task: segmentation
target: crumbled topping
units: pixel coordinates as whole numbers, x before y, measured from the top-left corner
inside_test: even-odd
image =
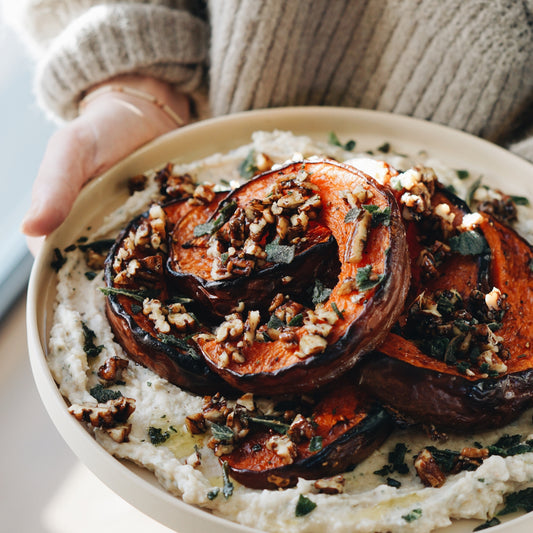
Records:
[[[129,363],[129,360],[121,358],[115,356],[107,359],[103,365],[98,369],[97,376],[106,381],[113,381],[120,380],[122,375],[123,370],[127,368]]]
[[[160,300],[147,298],[143,302],[143,314],[147,316],[154,324],[155,329],[161,333],[170,333],[170,325],[167,320],[164,312],[162,308],[162,304]]]
[[[295,444],[288,436],[284,435],[272,435],[266,443],[266,448],[274,452],[282,461],[284,465],[292,464],[297,455],[297,448]]]
[[[345,479],[343,475],[338,475],[333,477],[321,479],[315,481],[314,486],[319,492],[332,495],[335,494],[342,494],[344,491]]]
[[[73,404],[69,407],[69,411],[77,420],[89,423],[94,427],[101,428],[113,428],[120,424],[124,423],[135,410],[135,399],[124,397],[120,397],[109,401],[103,404],[98,404],[94,406],[87,405]]]

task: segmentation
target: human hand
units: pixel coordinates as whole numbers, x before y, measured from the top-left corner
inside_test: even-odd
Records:
[[[88,100],[80,115],[53,134],[50,139],[33,186],[31,206],[22,223],[22,232],[30,237],[46,236],[61,224],[69,213],[75,199],[86,182],[110,168],[114,164],[144,144],[178,126],[171,116],[152,102],[131,93],[110,91],[96,93],[94,98]],[[109,81],[108,85],[129,87],[153,95],[160,102],[165,103],[187,123],[189,119],[189,102],[186,96],[176,92],[167,84],[152,78],[132,76],[121,76]],[[30,248],[34,251],[36,247],[34,239],[29,239]]]

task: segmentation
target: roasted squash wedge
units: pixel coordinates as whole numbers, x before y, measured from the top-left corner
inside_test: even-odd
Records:
[[[511,228],[484,213],[475,215],[472,226],[450,240],[460,253],[451,253],[438,267],[436,277],[424,280],[414,276],[409,309],[401,317],[398,325],[374,354],[366,360],[361,370],[360,384],[378,399],[412,421],[428,424],[450,431],[474,430],[502,426],[518,416],[533,400],[533,358],[530,345],[533,320],[533,274],[531,268],[533,253],[531,246]]]
[[[258,489],[277,489],[296,485],[298,478],[313,479],[329,478],[350,470],[380,446],[392,429],[392,419],[385,410],[364,394],[354,385],[355,379],[345,380],[319,395],[317,403],[305,414],[297,413],[290,424],[279,424],[284,429],[267,429],[263,423],[249,422],[250,431],[244,440],[240,441],[231,453],[221,456],[220,461],[227,464],[229,475],[245,486]],[[336,486],[343,479],[318,482],[316,487],[326,492],[338,490]]]
[[[305,161],[290,164],[254,178],[231,196],[233,215],[248,217],[247,233],[239,236],[244,248],[233,247],[236,255],[254,243],[256,258],[279,263],[277,270],[280,281],[278,293],[268,307],[270,317],[261,310],[247,307],[225,317],[212,338],[198,336],[196,340],[211,368],[230,384],[240,390],[262,394],[281,394],[313,390],[335,379],[353,367],[363,356],[381,343],[401,312],[409,284],[409,263],[405,232],[396,201],[389,190],[355,169],[332,161]],[[291,261],[296,255],[296,243],[306,239],[308,234],[321,227],[328,229],[335,241],[338,272],[332,286],[317,285],[316,262],[309,268],[303,263],[298,273],[292,271]],[[282,279],[288,271],[318,293],[311,303],[301,296],[287,293]],[[233,216],[220,228],[231,242]],[[218,237],[211,242],[215,259],[231,259],[231,255],[217,255]],[[235,303],[241,299],[239,294],[234,294]],[[326,266],[325,277],[331,277]]]
[[[189,301],[168,290],[164,268],[167,256],[166,237],[169,228],[173,228],[191,208],[186,199],[173,201],[161,206],[156,204],[147,212],[133,220],[120,235],[111,249],[105,263],[106,299],[106,313],[116,339],[131,359],[179,386],[191,391],[204,394],[210,391],[225,390],[229,387],[209,369],[193,344],[188,339],[190,333],[204,330],[197,321]]]
[[[176,228],[170,240],[170,251],[167,266],[171,282],[181,291],[197,301],[209,313],[217,317],[224,317],[237,309],[240,302],[245,302],[248,309],[263,309],[281,289],[288,294],[299,294],[308,286],[308,280],[317,276],[320,270],[327,272],[335,270],[336,244],[328,228],[311,220],[304,239],[295,243],[291,263],[269,261],[266,256],[260,257],[267,236],[263,234],[257,242],[251,239],[244,243],[243,236],[254,219],[248,220],[243,209],[238,208],[239,204],[247,201],[246,190],[251,184],[247,184],[232,193],[220,204],[208,209],[202,206],[191,210]],[[218,227],[217,220],[223,220],[226,215],[230,224],[222,224],[216,233],[216,240],[206,234],[195,237],[199,233]],[[242,254],[235,251],[241,246]],[[236,216],[227,215],[236,211]],[[302,269],[307,273],[301,276]],[[197,232],[198,228],[207,228]]]

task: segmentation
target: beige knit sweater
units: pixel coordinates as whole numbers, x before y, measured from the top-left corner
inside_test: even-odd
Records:
[[[39,103],[55,118],[74,118],[81,93],[92,85],[120,73],[135,72],[158,76],[200,100],[205,94],[210,115],[218,115],[256,108],[296,105],[325,105],[361,107],[409,115],[445,124],[497,142],[533,161],[533,0],[212,0],[206,3],[192,0],[18,0],[7,5],[11,19],[28,41],[37,60],[36,91]]]

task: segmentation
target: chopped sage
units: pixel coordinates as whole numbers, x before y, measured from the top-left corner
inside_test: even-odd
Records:
[[[312,295],[312,303],[315,305],[322,303],[328,299],[332,291],[332,290],[324,285],[321,281],[317,279],[314,285]]]
[[[526,489],[516,492],[508,494],[505,498],[505,505],[503,509],[497,513],[499,516],[515,512],[519,510],[523,510],[527,512],[533,511],[533,487],[531,487]]]
[[[265,251],[267,255],[266,260],[273,263],[285,263],[287,264],[292,262],[294,258],[295,254],[295,245],[282,245],[275,243],[270,243],[265,246]]]
[[[101,352],[105,345],[95,345],[94,342],[96,335],[94,331],[88,327],[86,323],[82,321],[81,324],[84,337],[84,343],[83,347],[85,354],[89,357],[96,357]]]
[[[462,255],[480,255],[488,250],[488,245],[483,235],[473,230],[466,231],[450,238],[449,243],[451,250]]]
[[[422,509],[418,508],[416,508],[406,515],[402,515],[402,518],[407,522],[412,522],[418,519],[422,516]]]
[[[258,417],[247,417],[250,422],[265,426],[270,429],[272,429],[281,434],[286,434],[290,426],[277,420],[268,418]]]
[[[78,246],[80,250],[84,251],[91,250],[97,253],[102,254],[108,251],[115,242],[115,239],[102,239],[100,240],[94,241],[90,243],[81,244]]]
[[[85,277],[90,281],[94,280],[96,278],[97,274],[96,272],[92,271],[88,271],[84,273]]]
[[[89,390],[90,395],[96,399],[98,403],[105,403],[110,400],[114,400],[122,397],[122,393],[119,391],[107,389],[101,384],[97,384]]]
[[[59,272],[59,271],[65,263],[66,259],[61,252],[59,248],[54,248],[53,252],[54,256],[50,264],[53,269],[57,272]]]
[[[317,506],[317,504],[305,496],[300,493],[296,507],[295,512],[295,517],[301,517],[306,515],[313,511]]]
[[[157,337],[159,341],[160,341],[164,344],[180,349],[192,358],[198,360],[202,358],[195,349],[183,339],[178,338],[173,335],[159,333]]]
[[[335,132],[330,132],[328,138],[328,143],[332,145],[337,146],[347,151],[351,151],[355,148],[356,144],[356,141],[352,140],[350,140],[344,144],[342,144],[338,138],[338,137]]]
[[[511,195],[511,198],[513,202],[517,205],[525,206],[529,206],[530,204],[530,202],[528,198],[523,196],[517,196]]]
[[[109,296],[126,296],[134,299],[142,303],[146,298],[154,298],[159,296],[159,292],[154,290],[147,290],[123,289],[112,287],[101,287],[100,290],[104,295]]]
[[[372,216],[372,225],[376,226],[382,224],[380,225],[389,226],[390,224],[390,218],[391,212],[388,206],[383,209],[380,209],[379,206],[372,204],[367,204],[362,206],[365,211],[369,212]]]
[[[150,439],[151,443],[156,446],[161,444],[168,440],[170,436],[170,432],[163,432],[161,428],[149,427],[148,432]]]
[[[309,451],[312,452],[317,452],[321,450],[323,446],[323,438],[320,436],[313,436],[310,440],[309,447]]]
[[[213,422],[210,427],[214,438],[219,442],[227,444],[233,442],[234,436],[232,429],[225,425],[218,424]]]
[[[215,499],[218,495],[220,491],[220,487],[216,487],[207,492],[207,498],[211,501]]]
[[[267,327],[273,329],[279,329],[285,326],[285,322],[278,317],[277,315],[273,314],[272,314],[267,324]]]
[[[223,487],[222,491],[225,498],[227,499],[231,496],[232,496],[234,488],[233,483],[230,481],[228,473],[229,467],[227,461],[224,461],[223,466]]]
[[[352,207],[346,214],[344,220],[345,223],[355,222],[359,217],[362,211],[359,207]]]
[[[258,170],[258,169],[255,163],[255,154],[254,150],[250,150],[246,157],[240,164],[238,168],[240,176],[245,179],[249,179],[253,177]]]
[[[378,151],[384,153],[389,153],[391,148],[390,143],[388,142],[384,142],[382,145],[377,148]]]
[[[467,170],[462,169],[458,169],[455,171],[457,176],[460,180],[464,180],[468,178],[470,175],[469,171]]]
[[[494,517],[473,529],[474,532],[483,530],[500,524],[502,522],[496,517]]]
[[[331,306],[333,310],[339,319],[343,319],[344,317],[343,315],[343,311],[339,311],[338,307],[335,302],[331,302]]]
[[[468,206],[471,206],[474,198],[475,193],[480,186],[481,186],[482,178],[480,177],[470,186],[467,192],[466,197],[466,202]]]
[[[303,323],[303,315],[304,314],[300,313],[296,315],[289,321],[288,326],[293,327],[298,327],[302,325]]]
[[[375,276],[372,275],[372,270],[373,266],[370,264],[366,266],[358,268],[356,275],[356,282],[357,288],[361,291],[367,291],[375,287],[380,284],[383,279],[384,275],[383,274]]]
[[[200,237],[206,235],[212,235],[222,227],[231,217],[237,208],[237,204],[234,200],[230,202],[226,203],[220,208],[217,217],[205,223],[196,226],[193,231],[193,237]]]

